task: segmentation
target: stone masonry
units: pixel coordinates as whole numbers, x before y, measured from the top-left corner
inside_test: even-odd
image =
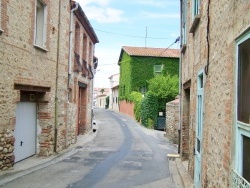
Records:
[[[232,187],[232,169],[235,169],[235,160],[236,152],[235,148],[236,140],[235,124],[236,114],[235,110],[236,106],[236,81],[237,66],[236,41],[244,32],[249,32],[250,22],[250,2],[233,0],[231,1],[221,0],[223,1],[200,1],[199,14],[196,18],[196,23],[192,14],[194,1],[181,1],[186,3],[186,30],[187,42],[182,44],[181,65],[182,63],[182,103],[182,127],[184,118],[187,127],[189,131],[188,140],[182,139],[182,143],[188,144],[189,154],[185,153],[189,163],[189,174],[195,178],[195,157],[194,152],[196,140],[197,112],[197,78],[199,72],[204,71],[203,86],[203,102],[202,123],[203,127],[202,131],[201,150],[201,185],[198,187]],[[186,89],[190,90],[190,95],[184,95]],[[185,101],[190,101],[190,105],[186,105]],[[192,25],[194,29],[190,31]],[[189,82],[190,86],[186,87]],[[181,152],[183,154],[183,148]]]
[[[177,144],[178,142],[178,138],[179,138],[178,134],[179,120],[179,99],[175,99],[175,100],[170,102],[166,104],[166,134],[169,139],[172,143]]]
[[[21,1],[9,0],[2,0],[0,4],[0,73],[1,77],[0,82],[0,170],[10,169],[14,165],[15,159],[14,153],[16,118],[16,108],[18,103],[27,102],[32,102],[36,104],[36,125],[32,125],[36,127],[36,150],[35,154],[39,156],[49,156],[66,148],[70,145],[75,143],[77,139],[78,119],[79,81],[87,85],[84,97],[86,102],[84,114],[86,130],[90,130],[91,126],[91,112],[93,89],[93,77],[84,77],[73,70],[75,57],[72,55],[72,71],[71,79],[75,73],[77,79],[68,81],[69,75],[69,55],[70,49],[74,55],[74,46],[75,34],[72,38],[72,48],[69,48],[69,37],[70,11],[73,7],[68,0],[53,1],[45,0],[41,1],[46,5],[47,15],[46,42],[44,47],[34,46],[35,24],[36,1],[32,0]],[[87,34],[87,42],[91,47],[85,49],[86,51],[85,57],[88,64],[87,67],[93,67],[94,45],[98,40],[92,42],[89,36],[93,30],[88,31],[81,30]],[[82,23],[88,23],[90,22],[81,20],[82,27],[91,27]],[[77,20],[73,19],[73,29]]]

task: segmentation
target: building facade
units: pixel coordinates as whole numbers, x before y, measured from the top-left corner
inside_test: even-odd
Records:
[[[111,92],[110,97],[110,102],[109,107],[110,109],[115,111],[119,111],[119,80],[120,74],[114,74],[109,77],[110,81]]]
[[[75,7],[74,3],[68,0],[51,1],[45,0],[29,0],[25,1],[1,0],[0,3],[0,71],[1,75],[0,84],[0,108],[1,112],[0,121],[0,170],[5,170],[12,167],[15,163],[34,155],[45,156],[50,156],[55,152],[59,152],[76,142],[77,137],[77,116],[76,118],[77,107],[73,101],[77,98],[83,100],[77,90],[73,90],[72,88],[80,85],[75,75],[74,64],[70,62],[70,57],[74,58],[71,51],[69,37],[70,29],[70,23],[74,20],[73,27],[76,22],[77,13],[70,10]],[[86,56],[91,56],[88,61],[93,68],[93,46],[97,42],[97,38],[92,41],[91,53]],[[91,100],[91,79],[88,80],[88,100]],[[72,38],[72,45],[74,45],[75,35]]]
[[[250,187],[249,170],[250,170],[249,159],[250,155],[249,151],[250,137],[249,115],[250,111],[249,105],[250,99],[250,60],[249,56],[250,42],[250,2],[244,1],[219,1],[181,0],[181,77],[180,81],[181,91],[181,155],[183,160],[188,160],[188,166],[189,174],[193,177],[194,181],[195,187],[244,187]]]
[[[174,76],[179,74],[179,49],[160,48],[140,47],[127,46],[123,46],[119,57],[118,64],[120,67],[119,93],[119,107],[121,112],[130,116],[134,118],[134,105],[131,105],[130,102],[127,102],[130,94],[134,91],[139,92],[143,95],[145,95],[148,89],[148,81],[153,78],[157,75],[167,75]]]

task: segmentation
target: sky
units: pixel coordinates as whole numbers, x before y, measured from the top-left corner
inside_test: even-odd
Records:
[[[180,48],[178,43],[173,44],[178,36],[180,35],[180,1],[174,0],[77,0],[81,6],[92,26],[100,42],[95,45],[95,55],[98,59],[98,65],[94,80],[94,87],[103,88],[110,88],[110,81],[108,78],[112,75],[119,73],[119,67],[118,62],[122,46],[152,47],[161,48],[168,48],[172,43],[173,45],[169,48]]]

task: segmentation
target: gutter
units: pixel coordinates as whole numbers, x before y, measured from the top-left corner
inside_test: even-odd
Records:
[[[60,50],[60,33],[61,27],[60,29],[61,23],[61,0],[59,0],[59,4],[58,21],[58,25],[57,48],[56,66],[56,80],[55,97],[55,118],[54,135],[54,152],[57,153],[57,144],[58,128],[58,83],[59,67]]]
[[[182,153],[181,152],[180,149],[181,151],[181,136],[182,130],[181,132],[182,128],[182,107],[181,109],[182,103],[182,54],[180,50],[179,65],[179,118],[178,135],[179,136],[178,143],[178,154]],[[182,28],[183,27],[181,27],[180,28],[180,41],[182,44]],[[182,0],[180,0],[180,11],[182,15],[182,1]],[[180,18],[181,20],[180,21],[181,25],[182,26],[182,16]]]
[[[70,21],[69,36],[69,60],[68,58],[69,64],[68,68],[69,80],[67,81],[70,81],[72,72],[72,37],[73,27],[72,29],[73,25],[73,15],[74,11],[78,9],[79,5],[80,4],[76,2],[75,5],[76,5],[75,8],[71,9],[70,14]]]

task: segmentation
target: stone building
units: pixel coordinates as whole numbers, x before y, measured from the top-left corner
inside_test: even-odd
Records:
[[[181,41],[181,92],[181,155],[183,160],[188,160],[188,169],[189,173],[194,179],[195,187],[250,187],[250,167],[249,163],[250,153],[250,129],[249,120],[250,110],[249,106],[250,100],[250,58],[249,54],[250,48],[250,1],[219,1],[181,0],[181,26],[182,30]]]
[[[85,108],[86,130],[89,129],[91,121],[91,113],[92,80],[93,76],[92,72],[94,60],[94,45],[98,40],[91,26],[81,8],[77,9],[75,3],[68,0],[51,1],[45,0],[28,0],[24,1],[4,0],[0,0],[0,7],[0,112],[0,170],[4,170],[12,167],[16,161],[17,162],[34,155],[43,156],[47,156],[51,155],[55,152],[59,152],[76,142],[78,131],[78,119],[82,114],[78,115],[77,106],[81,104],[78,99],[86,101],[84,108]],[[85,33],[89,47],[87,48],[88,78],[80,77],[79,70],[75,69],[75,42],[78,31],[74,30],[78,19],[82,21],[79,25],[81,34]],[[87,91],[85,95],[78,91],[80,87],[85,87]],[[73,32],[70,41],[70,24]],[[80,44],[79,48],[83,48]]]

